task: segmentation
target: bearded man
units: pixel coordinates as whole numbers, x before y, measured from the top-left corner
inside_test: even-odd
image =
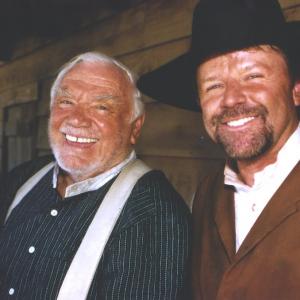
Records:
[[[300,129],[295,107],[299,104],[300,76],[299,54],[300,22],[286,23],[278,3],[274,0],[202,0],[196,8],[193,23],[192,45],[190,52],[155,71],[142,77],[139,83],[140,89],[154,98],[188,109],[197,109],[195,98],[197,93],[205,127],[212,140],[221,145],[227,154],[226,164],[219,170],[206,176],[200,184],[193,205],[194,234],[192,259],[193,299],[246,300],[293,300],[299,298],[300,290],[300,201]],[[157,87],[159,82],[163,82],[163,86]]]

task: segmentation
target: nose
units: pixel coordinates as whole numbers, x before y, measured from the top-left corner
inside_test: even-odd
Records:
[[[81,107],[77,107],[77,108],[72,111],[73,112],[69,115],[68,122],[67,120],[68,125],[75,127],[89,127],[91,124],[91,120],[87,111]]]
[[[240,104],[244,102],[246,98],[243,92],[243,90],[242,86],[239,82],[238,80],[235,80],[231,79],[233,80],[228,80],[227,84],[226,82],[225,90],[223,95],[222,104],[225,107],[232,107],[236,105],[236,104]]]

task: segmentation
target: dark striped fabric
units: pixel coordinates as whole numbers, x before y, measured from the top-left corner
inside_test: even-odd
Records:
[[[106,247],[90,289],[88,299],[103,299],[120,300],[133,299],[140,300],[178,299],[182,288],[185,275],[190,243],[189,222],[189,212],[179,195],[175,192],[161,172],[157,171],[151,171],[140,179],[136,185],[114,229]],[[60,287],[69,265],[96,211],[113,180],[98,190],[67,198],[63,200],[52,187],[52,172],[49,172],[15,209],[1,230],[0,237],[0,299],[14,299],[37,300],[56,299]],[[2,195],[3,203],[8,196],[13,194],[9,186],[5,186],[7,192]]]

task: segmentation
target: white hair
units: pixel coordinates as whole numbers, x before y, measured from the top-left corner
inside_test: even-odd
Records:
[[[136,85],[136,78],[134,74],[124,65],[118,61],[104,54],[97,52],[87,52],[77,56],[73,58],[68,62],[62,66],[55,80],[52,85],[50,92],[50,98],[51,96],[50,105],[50,109],[52,105],[57,92],[62,80],[66,74],[68,72],[76,65],[83,62],[100,63],[107,63],[115,66],[124,72],[128,78],[133,87],[133,120],[140,116],[144,113],[144,104],[141,99],[141,94]]]

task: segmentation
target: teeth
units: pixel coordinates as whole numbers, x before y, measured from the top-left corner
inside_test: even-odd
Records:
[[[93,143],[97,141],[97,139],[91,138],[87,138],[77,137],[69,135],[65,134],[67,135],[65,135],[67,140],[72,142],[83,143]]]
[[[77,142],[77,137],[71,136],[70,135],[66,135],[66,139],[69,141],[73,142]]]
[[[80,143],[93,143],[97,141],[96,139],[88,138],[77,138],[77,142]]]
[[[241,126],[245,124],[254,119],[254,117],[246,117],[248,118],[244,118],[237,120],[232,120],[234,121],[227,122],[227,126],[228,125],[232,127],[236,127]]]

